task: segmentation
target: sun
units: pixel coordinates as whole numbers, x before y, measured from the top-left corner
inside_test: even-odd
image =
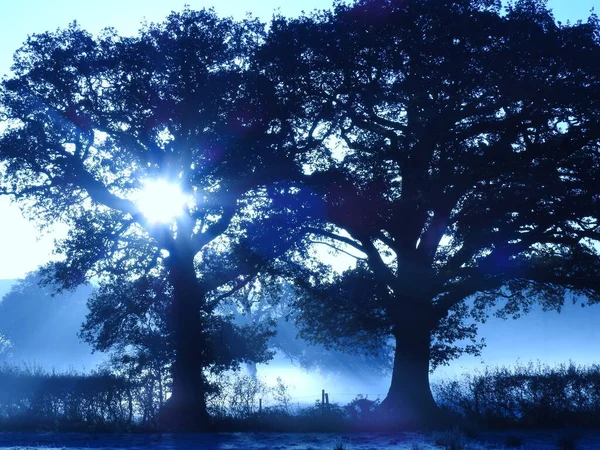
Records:
[[[143,187],[135,196],[134,201],[147,220],[153,223],[168,223],[184,213],[189,199],[187,198],[178,185],[163,179],[147,180],[143,182]]]

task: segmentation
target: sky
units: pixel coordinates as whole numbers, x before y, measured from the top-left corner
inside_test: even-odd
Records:
[[[0,18],[0,75],[9,73],[13,53],[26,39],[29,34],[51,30],[66,26],[75,20],[85,29],[94,33],[108,26],[116,28],[121,34],[134,35],[144,20],[151,22],[163,20],[171,10],[181,10],[186,3],[192,10],[213,6],[218,14],[242,18],[248,11],[266,21],[276,12],[291,16],[330,6],[330,0],[305,0],[294,2],[279,0],[263,0],[251,3],[235,0],[222,0],[217,3],[205,0],[169,1],[145,0],[52,0],[20,0],[3,3]],[[483,363],[513,364],[518,357],[523,361],[538,358],[547,362],[572,360],[585,363],[596,360],[600,338],[596,324],[600,314],[600,305],[593,309],[567,308],[560,317],[557,313],[533,314],[522,320],[505,322],[491,321],[482,328],[489,347],[484,352]],[[66,229],[60,227],[53,233],[40,234],[33,225],[24,218],[16,205],[10,204],[8,198],[0,196],[0,279],[20,278],[51,258],[55,238],[66,234]],[[600,0],[548,0],[557,20],[568,21],[586,20],[592,7],[600,12]],[[478,366],[482,360],[464,357],[446,371],[450,373]]]
[[[0,75],[9,74],[14,51],[26,40],[28,35],[65,27],[75,20],[87,31],[96,33],[106,27],[114,27],[123,35],[135,35],[143,21],[154,22],[161,21],[173,10],[177,11],[183,9],[186,4],[192,9],[200,9],[204,7],[213,7],[221,15],[243,18],[249,11],[266,22],[276,11],[288,16],[298,16],[303,10],[310,11],[328,6],[331,2],[323,0],[304,0],[300,2],[282,2],[282,0],[263,0],[251,3],[233,0],[224,0],[217,3],[203,0],[172,1],[142,0],[52,0],[22,0],[3,3],[0,18]],[[11,279],[23,277],[27,272],[34,270],[51,258],[55,239],[66,234],[66,229],[61,227],[53,233],[47,233],[40,235],[35,226],[24,219],[18,207],[10,202],[8,198],[0,196],[0,279]]]
[[[115,27],[121,34],[134,35],[143,21],[153,22],[162,20],[173,10],[181,10],[186,3],[191,9],[200,9],[204,7],[214,7],[218,14],[242,18],[248,12],[266,21],[277,11],[289,17],[320,8],[328,8],[331,0],[305,0],[294,2],[284,2],[280,0],[266,0],[250,3],[238,0],[223,0],[219,2],[204,0],[173,1],[123,0],[55,0],[51,2],[44,0],[22,0],[9,2],[3,6],[0,16],[0,75],[9,74],[13,53],[26,39],[28,35],[64,27],[75,20],[86,30],[95,33],[108,26]],[[18,207],[9,203],[8,198],[0,196],[0,279],[20,278],[51,258],[55,238],[64,235],[66,228],[60,228],[57,232],[40,235],[35,226],[24,219]],[[548,0],[557,19],[563,21],[585,20],[593,7],[600,11],[600,0]]]

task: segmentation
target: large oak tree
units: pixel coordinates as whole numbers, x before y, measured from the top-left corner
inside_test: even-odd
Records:
[[[498,0],[361,0],[351,5],[339,5],[333,10],[291,20],[275,19],[261,59],[265,72],[278,83],[279,94],[307,115],[296,117],[297,136],[316,136],[325,141],[321,148],[303,154],[304,167],[295,180],[312,209],[313,237],[357,253],[357,265],[332,281],[318,276],[304,283],[311,293],[299,300],[305,334],[323,342],[336,342],[341,346],[392,336],[396,345],[391,387],[383,405],[404,423],[422,423],[438,411],[427,382],[430,365],[479,347],[455,348],[452,342],[475,336],[476,329],[468,318],[484,318],[499,301],[504,314],[519,312],[536,300],[548,308],[560,308],[568,292],[586,295],[590,302],[599,300],[600,164],[600,27],[596,16],[575,25],[558,25],[542,0],[522,0],[502,11]]]
[[[47,278],[69,289],[97,276],[106,282],[94,304],[121,308],[122,326],[136,317],[129,312],[140,295],[150,295],[150,290],[136,289],[144,279],[164,276],[169,284],[160,291],[159,302],[169,295],[166,321],[174,355],[172,370],[173,386],[168,415],[175,426],[200,426],[208,420],[204,399],[208,388],[204,370],[223,362],[222,346],[211,344],[217,319],[214,311],[224,292],[214,290],[224,285],[236,290],[274,254],[285,251],[294,238],[287,233],[281,245],[264,246],[264,237],[253,247],[251,233],[243,227],[251,218],[268,220],[260,214],[265,204],[263,186],[283,176],[292,162],[288,147],[281,145],[289,131],[267,79],[249,69],[249,61],[262,37],[262,25],[252,20],[237,22],[217,17],[212,11],[186,11],[171,14],[165,22],[144,26],[136,37],[122,37],[109,28],[96,38],[74,25],[61,31],[32,35],[14,57],[13,75],[3,80],[0,90],[0,111],[4,122],[0,137],[0,194],[10,194],[40,226],[57,220],[69,224],[69,235],[56,246],[62,260],[44,269]],[[148,220],[135,197],[149,180],[164,180],[177,186],[188,200],[175,220],[163,222]],[[234,244],[226,261],[219,258],[219,252]],[[124,297],[130,285],[135,295],[131,300]],[[106,336],[115,339],[114,328]]]

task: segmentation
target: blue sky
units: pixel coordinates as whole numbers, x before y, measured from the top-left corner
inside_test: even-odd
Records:
[[[218,3],[199,0],[176,1],[138,0],[52,0],[14,0],[3,4],[0,16],[0,74],[8,73],[13,53],[30,34],[64,27],[75,19],[87,30],[94,32],[108,26],[114,26],[121,34],[134,34],[143,20],[160,21],[172,10],[181,10],[187,3],[191,9],[214,6],[218,13],[239,18],[249,11],[264,20],[268,20],[281,4],[280,12],[285,15],[298,15],[302,10],[310,11],[316,8],[326,8],[332,3],[327,0],[303,0],[299,2],[284,2],[280,0],[263,0],[251,3],[231,0],[223,0]],[[517,321],[490,321],[482,330],[488,342],[488,347],[484,352],[484,362],[489,363],[512,364],[519,358],[524,361],[537,358],[548,362],[573,360],[584,363],[598,360],[598,344],[600,337],[596,324],[600,315],[600,306],[591,309],[569,308],[560,316],[556,313],[538,313]],[[64,229],[55,234],[40,235],[32,224],[23,218],[18,208],[10,204],[7,198],[0,196],[0,279],[21,277],[47,260],[52,252],[54,236],[64,233]],[[593,6],[600,12],[600,0],[549,0],[549,5],[554,9],[556,20],[564,21],[586,20]],[[466,357],[448,369],[450,373],[479,364],[479,360]]]

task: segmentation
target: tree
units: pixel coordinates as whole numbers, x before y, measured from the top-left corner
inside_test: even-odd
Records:
[[[260,60],[266,73],[279,84],[281,95],[311,116],[295,118],[296,135],[316,136],[325,144],[301,157],[305,165],[295,180],[312,212],[312,238],[357,254],[357,265],[331,280],[316,272],[312,280],[298,279],[310,293],[299,301],[304,334],[320,342],[335,342],[341,346],[392,335],[396,345],[391,387],[382,406],[406,423],[424,423],[438,412],[428,384],[429,365],[441,363],[463,351],[477,352],[477,342],[464,348],[452,345],[454,341],[475,337],[476,325],[470,319],[484,319],[495,304],[503,304],[499,314],[510,315],[526,309],[535,300],[548,309],[561,308],[567,291],[585,295],[591,303],[600,300],[597,272],[600,268],[600,190],[597,180],[600,140],[600,27],[597,16],[573,25],[558,25],[542,0],[520,0],[502,12],[499,0],[360,0],[351,5],[337,5],[334,10],[290,20],[275,18]]]
[[[0,175],[0,192],[18,200],[25,211],[40,224],[61,220],[70,226],[69,236],[58,244],[57,251],[65,259],[46,268],[43,275],[69,289],[95,276],[124,283],[162,274],[171,288],[167,322],[174,353],[172,369],[173,385],[169,408],[174,426],[201,426],[209,420],[204,400],[208,385],[203,371],[219,361],[221,349],[209,345],[218,301],[210,301],[209,294],[223,285],[243,284],[259,265],[293,242],[294,236],[253,256],[252,238],[242,227],[263,206],[262,185],[275,182],[294,164],[284,143],[288,132],[273,89],[264,77],[250,69],[249,62],[262,36],[262,25],[252,20],[241,22],[218,18],[212,11],[172,13],[164,23],[144,26],[137,37],[125,38],[108,29],[95,38],[74,24],[65,30],[33,35],[15,55],[14,75],[2,81],[0,107],[6,126],[0,134],[0,160],[4,161]],[[148,219],[136,198],[146,182],[159,179],[177,185],[187,200],[177,217],[161,223]],[[234,244],[246,258],[220,263],[220,270],[211,275],[201,271],[205,261],[218,260],[220,250]],[[109,301],[106,292],[96,299]]]
[[[86,299],[92,292],[91,285],[80,286],[75,292],[53,296],[53,288],[39,286],[40,276],[34,272],[14,284],[0,302],[0,336],[4,337],[5,342],[0,348],[7,347],[4,353],[0,350],[1,359],[38,364],[48,367],[56,366],[58,361],[65,367],[90,363],[90,347],[79,342],[77,338],[78,331],[86,312]]]
[[[112,368],[124,373],[130,381],[139,380],[151,394],[149,401],[156,405],[159,414],[172,380],[168,372],[175,359],[171,327],[167,324],[168,312],[171,305],[172,289],[164,275],[156,274],[125,282],[120,279],[105,281],[88,300],[89,313],[81,328],[80,337],[96,350],[110,354]],[[240,363],[268,361],[272,355],[268,348],[268,341],[274,332],[265,324],[239,326],[232,322],[230,317],[218,314],[207,323],[207,346],[214,350],[214,359],[206,369],[215,373],[236,369]],[[219,386],[207,384],[208,393],[218,390]]]
[[[388,342],[381,340],[365,346],[352,346],[341,351],[325,343],[315,343],[299,336],[300,331],[295,323],[300,312],[297,308],[296,296],[303,294],[282,276],[293,278],[293,274],[282,274],[276,275],[272,273],[263,273],[250,284],[241,289],[221,304],[220,310],[227,314],[233,315],[235,323],[245,325],[260,324],[274,330],[268,344],[270,349],[279,352],[291,361],[298,364],[306,370],[318,370],[322,373],[338,374],[345,375],[349,373],[356,377],[364,379],[370,376],[390,375],[391,367],[391,349]],[[257,373],[256,360],[251,360],[247,367],[251,377],[256,378]]]

